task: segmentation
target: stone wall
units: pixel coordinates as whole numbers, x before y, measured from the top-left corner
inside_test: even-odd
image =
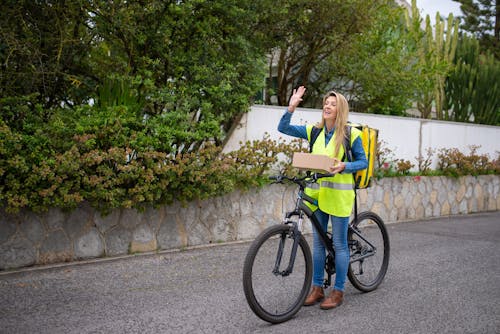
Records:
[[[221,197],[189,203],[185,208],[178,203],[157,209],[149,208],[140,213],[132,209],[116,210],[104,217],[86,204],[71,212],[52,209],[42,215],[26,211],[16,214],[0,213],[0,270],[4,270],[35,265],[54,263],[171,249],[177,249],[191,246],[251,239],[268,226],[277,222],[282,218],[284,210],[293,207],[296,188],[292,185],[273,185],[244,192],[238,191]],[[374,210],[388,223],[442,216],[500,210],[500,175],[453,178],[441,177],[411,177],[385,178],[375,182],[370,189],[358,191],[359,211]],[[305,232],[310,232],[310,224],[305,224]]]

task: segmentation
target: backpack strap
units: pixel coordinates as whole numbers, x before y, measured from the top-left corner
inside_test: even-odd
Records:
[[[312,153],[314,143],[322,130],[323,129],[318,128],[314,126],[313,126],[311,130],[310,138],[309,143],[309,152]]]
[[[344,150],[344,154],[343,161],[344,161],[346,157],[348,162],[352,162],[354,160],[353,157],[351,142],[351,127],[348,123],[346,126],[346,137],[345,137],[343,142]],[[356,179],[355,173],[352,173],[355,187],[354,191],[355,195],[355,198],[354,209],[356,213],[355,218],[357,214],[357,207],[356,196],[357,194],[356,189],[358,189],[358,183]]]
[[[345,136],[343,141],[344,151],[344,156],[342,160],[345,160],[346,157],[348,162],[352,162],[353,161],[353,157],[351,143],[351,127],[348,123],[348,125],[346,125],[346,138]]]

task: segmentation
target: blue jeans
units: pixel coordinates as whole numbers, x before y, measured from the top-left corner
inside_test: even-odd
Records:
[[[325,213],[318,209],[314,214],[320,223],[321,228],[326,232],[330,216],[331,217],[332,225],[333,244],[335,251],[335,261],[336,271],[334,289],[341,291],[344,291],[344,287],[347,275],[350,255],[348,247],[347,236],[349,217],[343,217],[331,216]],[[326,256],[326,248],[322,243],[319,235],[313,226],[313,286],[322,286],[324,281],[324,267]]]

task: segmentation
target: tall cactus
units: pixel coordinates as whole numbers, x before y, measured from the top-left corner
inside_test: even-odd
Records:
[[[411,17],[407,16],[407,26],[414,44],[417,49],[418,59],[418,63],[421,71],[427,78],[426,82],[420,85],[420,90],[417,94],[417,108],[420,112],[422,118],[430,118],[433,101],[436,107],[437,116],[438,120],[443,118],[443,110],[444,88],[447,75],[451,71],[458,38],[458,20],[454,19],[452,14],[450,14],[447,21],[443,21],[438,12],[436,15],[436,26],[432,28],[429,15],[426,16],[425,27],[423,31],[420,25],[422,20],[416,4],[416,0],[412,0],[412,10]]]
[[[478,77],[472,109],[475,123],[494,125],[500,125],[500,85],[499,81],[500,77],[500,62],[492,54],[480,55],[480,66],[478,70]]]
[[[476,123],[495,125],[500,125],[500,86],[498,79],[500,76],[500,63],[492,54],[480,54],[479,42],[474,38],[463,36],[460,40],[455,59],[455,68],[450,74],[445,84],[445,90],[446,96],[445,103],[445,107],[451,109],[450,120],[466,122],[474,121]]]
[[[475,82],[476,82],[479,53],[479,44],[477,40],[463,36],[460,41],[455,60],[455,67],[447,79],[445,85],[445,107],[451,111],[447,118],[448,120],[464,122],[470,121],[472,114],[472,110],[471,105],[473,97],[475,93]]]
[[[436,117],[439,119],[443,119],[447,117],[447,111],[443,110],[443,101],[445,97],[445,89],[444,89],[446,78],[453,68],[453,62],[456,50],[458,38],[458,20],[455,20],[452,14],[449,14],[447,22],[446,36],[444,41],[443,41],[445,25],[438,12],[436,15],[435,36],[435,60],[436,64],[441,63],[443,67],[443,72],[437,74],[435,79],[436,83],[435,92],[435,99]]]

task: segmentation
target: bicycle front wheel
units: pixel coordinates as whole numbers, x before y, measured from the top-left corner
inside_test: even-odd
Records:
[[[312,260],[310,248],[304,237],[299,235],[295,258],[291,257],[294,243],[294,235],[292,226],[282,224],[272,226],[263,231],[251,244],[244,263],[243,278],[244,293],[250,307],[256,315],[262,319],[271,323],[280,323],[288,320],[294,316],[302,306],[310,288],[312,277]],[[288,273],[291,263],[294,269]]]
[[[352,285],[360,291],[367,292],[375,290],[382,282],[386,274],[388,268],[390,252],[390,246],[388,232],[381,218],[373,212],[364,212],[358,215],[358,219],[352,223],[348,233],[348,239],[350,250],[350,264],[348,270],[348,278]]]

